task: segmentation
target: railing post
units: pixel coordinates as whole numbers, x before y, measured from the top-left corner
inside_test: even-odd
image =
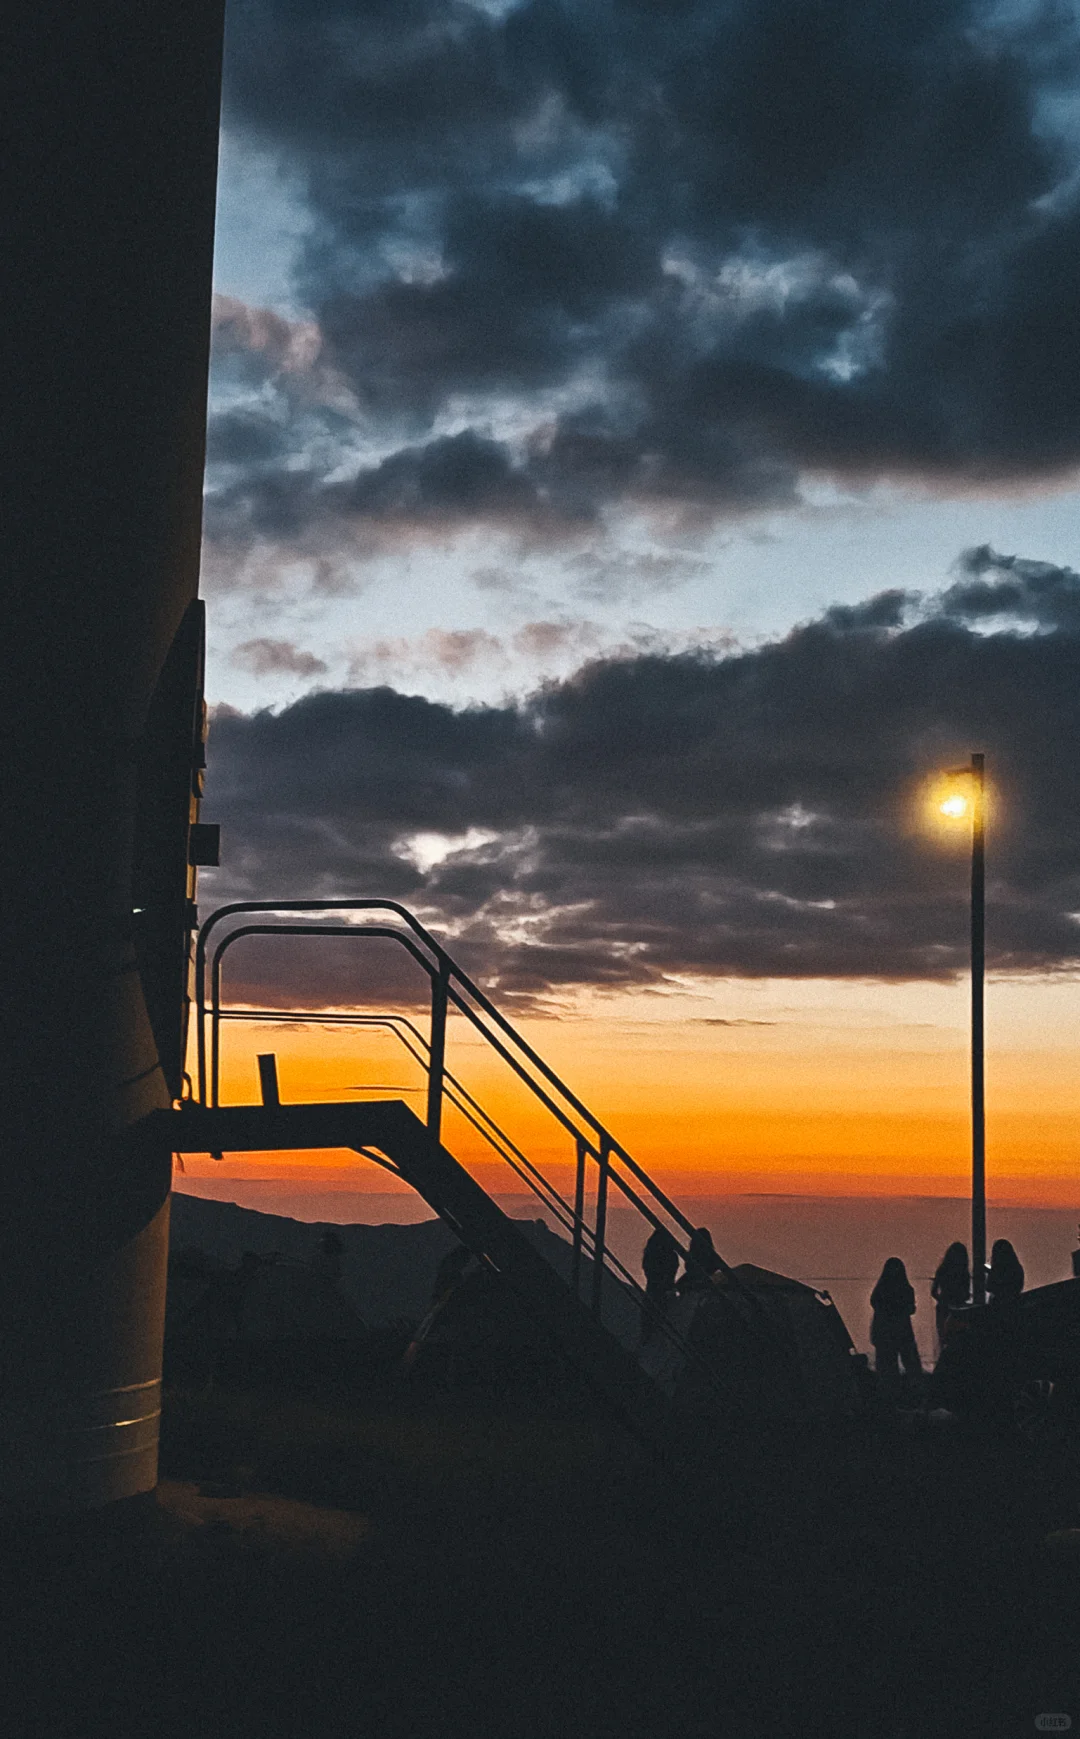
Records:
[[[584,1212],[586,1153],[586,1142],[580,1134],[576,1139],[576,1165],[571,1280],[571,1287],[575,1297],[580,1297],[580,1281]]]
[[[210,1022],[210,1090],[209,1104],[215,1109],[219,1104],[220,1031],[219,979],[212,984],[212,1000]]]
[[[438,973],[433,975],[431,983],[431,1021],[429,1055],[429,1073],[427,1107],[427,1127],[435,1142],[440,1139],[444,1076],[449,973],[445,961],[441,961]]]
[[[195,989],[198,1103],[204,1107],[207,1103],[206,1010],[205,1003],[205,941],[201,927],[197,932],[195,964]]]
[[[276,1053],[257,1055],[262,1104],[267,1107],[280,1107],[280,1101]]]
[[[606,1229],[607,1198],[610,1151],[607,1135],[601,1138],[598,1168],[595,1232],[594,1239],[591,1308],[593,1316],[600,1320],[601,1315]]]

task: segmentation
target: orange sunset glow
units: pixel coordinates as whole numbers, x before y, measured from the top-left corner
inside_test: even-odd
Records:
[[[787,1191],[817,1194],[958,1196],[966,1192],[970,1170],[966,986],[764,982],[723,985],[706,996],[688,991],[582,999],[559,1020],[530,1018],[519,1022],[527,1039],[657,1180],[678,1195]],[[1080,1198],[1080,1088],[1067,1042],[1080,1010],[1080,988],[1073,981],[1013,980],[990,985],[988,1064],[988,1185],[991,1199],[1035,1206],[1069,1206]],[[282,1101],[401,1097],[423,1116],[424,1085],[420,1069],[387,1034],[366,1029],[236,1022],[223,1026],[222,1102],[251,1102],[258,1098],[257,1052],[277,1053]],[[505,1066],[459,1018],[450,1022],[447,1066],[524,1151],[566,1190],[572,1174],[572,1144],[544,1108],[521,1088]],[[251,1178],[383,1194],[405,1188],[373,1164],[340,1154],[188,1158],[181,1188],[199,1189],[201,1179]],[[443,1138],[482,1182],[494,1191],[521,1187],[453,1107],[446,1106]]]

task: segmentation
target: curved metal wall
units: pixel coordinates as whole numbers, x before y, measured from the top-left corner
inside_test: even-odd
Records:
[[[3,224],[9,307],[1,327],[6,411],[0,422],[5,724],[0,751],[7,835],[0,940],[0,1506],[82,1507],[151,1488],[155,1480],[171,1156],[124,1159],[123,1130],[174,1096],[159,1056],[135,949],[133,874],[140,771],[154,692],[198,584],[223,0],[73,0],[59,7],[26,8],[5,34],[5,155]],[[183,828],[168,849],[182,854]]]

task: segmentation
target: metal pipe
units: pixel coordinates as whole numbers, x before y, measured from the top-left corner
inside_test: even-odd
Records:
[[[572,1259],[572,1289],[576,1297],[580,1295],[580,1281],[585,1193],[586,1144],[580,1136],[576,1139],[575,1193],[574,1197]]]
[[[591,1298],[591,1308],[594,1316],[600,1320],[602,1308],[602,1293],[606,1247],[606,1228],[609,1161],[609,1147],[605,1140],[601,1145],[598,1170]]]
[[[427,1128],[436,1143],[440,1138],[443,1095],[448,1001],[448,974],[444,966],[440,966],[440,970],[431,978],[431,1023],[430,1032],[427,1110]]]
[[[986,1302],[985,1098],[984,980],[985,976],[985,756],[974,752],[971,757],[972,791],[972,833],[970,931],[971,992],[972,1262],[973,1301],[977,1306]]]
[[[221,972],[224,954],[238,941],[250,935],[332,935],[351,938],[383,938],[396,941],[407,950],[429,976],[433,976],[436,970],[422,955],[410,938],[387,926],[275,925],[249,925],[232,930],[218,945],[211,960],[210,1067],[211,1105],[216,1108],[219,1104],[220,1068]],[[205,1103],[205,1049],[200,1073],[200,1102]],[[205,999],[201,997],[198,1012],[198,1029],[203,1030],[205,1016]],[[198,939],[205,964],[205,929]]]

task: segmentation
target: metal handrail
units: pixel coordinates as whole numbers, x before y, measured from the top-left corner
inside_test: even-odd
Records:
[[[487,1143],[511,1168],[569,1232],[574,1233],[575,1220],[574,1210],[494,1119],[450,1070],[444,1070],[447,1095],[456,1108]],[[390,1031],[426,1072],[430,1062],[423,1054],[430,1049],[418,1028],[403,1015],[362,1015],[284,1010],[238,1010],[218,1010],[221,1021],[309,1021],[313,1024],[335,1024],[382,1027]],[[585,1226],[586,1235],[591,1238],[591,1230]],[[618,1262],[613,1253],[607,1252],[614,1262]]]
[[[412,1057],[426,1072],[429,1068],[429,1047],[421,1032],[406,1016],[391,1014],[363,1015],[321,1011],[218,1009],[219,1021],[278,1021],[294,1023],[299,1020],[319,1025],[328,1024],[380,1027],[390,1030]],[[455,1107],[499,1155],[517,1170],[507,1148],[536,1180],[529,1185],[541,1200],[543,1191],[549,1192],[567,1213],[573,1212],[558,1192],[453,1073],[444,1067],[444,1079]]]
[[[574,1139],[577,1161],[575,1200],[571,1207],[513,1144],[515,1154],[543,1186],[543,1193],[523,1177],[540,1199],[555,1197],[546,1203],[573,1234],[574,1290],[585,1240],[593,1247],[592,1310],[599,1317],[604,1266],[612,1267],[640,1298],[643,1306],[685,1347],[685,1343],[606,1244],[607,1192],[610,1181],[655,1229],[664,1226],[655,1208],[619,1173],[612,1160],[626,1167],[657,1205],[685,1234],[693,1231],[692,1223],[519,1033],[414,915],[397,901],[327,899],[286,902],[258,901],[236,902],[217,909],[199,932],[196,951],[196,980],[199,1098],[206,1104],[206,971],[208,940],[213,929],[228,917],[260,913],[285,914],[378,911],[392,913],[407,925],[411,935],[386,925],[271,924],[239,926],[219,942],[211,961],[211,1067],[213,1103],[217,1104],[221,1009],[220,1004],[221,960],[232,943],[250,934],[298,934],[379,937],[400,942],[428,976],[432,989],[432,1041],[428,1048],[428,1127],[438,1140],[443,1089],[447,1076],[444,1061],[446,1015],[450,1004],[458,1009]],[[773,1340],[776,1330],[724,1259],[717,1255],[718,1268],[753,1308],[752,1315]],[[589,1229],[584,1214],[584,1171],[589,1157],[597,1163],[596,1227]],[[521,1062],[523,1056],[592,1133],[588,1136]],[[510,1042],[509,1046],[479,1017],[478,1008]],[[520,1177],[519,1168],[504,1151],[501,1155]],[[288,1011],[287,1018],[296,1019],[299,1011]],[[500,1148],[481,1130],[496,1152]],[[421,947],[435,958],[425,960]]]
[[[205,978],[207,941],[212,930],[227,917],[241,914],[352,911],[386,911],[397,915],[434,957],[440,971],[460,986],[511,1041],[594,1133],[590,1146],[594,1158],[599,1160],[601,1143],[606,1145],[609,1156],[615,1154],[684,1232],[691,1235],[694,1226],[592,1112],[575,1095],[411,912],[397,901],[330,899],[323,900],[235,902],[217,909],[200,930],[196,950],[196,992],[198,1013],[199,1101],[206,1104],[205,1014],[206,1010]],[[484,1027],[456,996],[455,1003],[483,1033]],[[569,1121],[548,1101],[550,1108],[569,1129]],[[730,1275],[730,1267],[720,1259],[722,1271]],[[328,927],[320,924],[311,928],[326,932]]]
[[[582,1252],[596,1264],[596,1240],[594,1232],[548,1180],[532,1164],[513,1141],[449,1070],[444,1071],[447,1096],[469,1123],[517,1175],[571,1236],[574,1262],[571,1285],[576,1295],[580,1292],[578,1269]],[[406,1016],[387,1014],[377,1016],[285,1010],[217,1010],[220,1021],[297,1021],[379,1027],[389,1030],[424,1069],[429,1065],[423,1054],[429,1047],[418,1028]],[[686,1356],[707,1370],[709,1369],[612,1250],[604,1248],[604,1260],[636,1298],[639,1307],[667,1339]],[[399,1177],[401,1172],[393,1163],[367,1147],[356,1150]]]
[[[217,1107],[219,1096],[221,967],[224,955],[235,942],[254,934],[333,935],[361,939],[374,937],[398,941],[430,976],[433,986],[443,978],[407,936],[388,926],[360,925],[279,925],[243,925],[228,933],[214,951],[211,961],[211,1104]],[[663,1224],[627,1181],[610,1168],[611,1138],[602,1137],[596,1151],[581,1135],[579,1129],[496,1036],[490,1033],[465,1001],[451,986],[446,997],[461,1011],[576,1141],[579,1170],[590,1151],[599,1164],[597,1212],[600,1247],[604,1248],[607,1184],[610,1179],[654,1228]],[[429,1125],[437,1133],[438,1111],[432,1116],[432,1106],[440,1107],[446,1068],[436,1073],[429,1060]],[[581,1249],[577,1209],[558,1196],[568,1227],[573,1227],[575,1253]],[[552,1195],[558,1193],[516,1147],[518,1158]],[[445,1022],[445,1006],[439,1010],[433,993],[433,1030],[440,1012]],[[601,1276],[594,1272],[594,1291]],[[594,1311],[600,1308],[594,1298]]]
[[[581,1234],[604,1249],[604,1254],[636,1290],[641,1290],[613,1252],[605,1250],[601,1227],[599,1239],[555,1188],[449,1070],[441,1071],[455,1107],[575,1238],[575,1248],[580,1248]],[[359,938],[376,936],[400,941],[426,970],[432,971],[410,940],[394,930],[380,926],[249,925],[232,930],[215,949],[211,967],[212,995],[211,1082],[213,1106],[219,1103],[220,1020],[225,1019],[259,1019],[260,1011],[223,1011],[220,1006],[221,966],[223,955],[234,942],[253,934],[333,934]],[[430,1047],[414,1024],[402,1016],[347,1016],[335,1017],[356,1025],[380,1025],[392,1030],[422,1067],[431,1072]],[[298,1011],[263,1011],[262,1018],[296,1020]],[[417,1042],[413,1045],[398,1028],[403,1027]],[[545,1102],[565,1122],[555,1106],[543,1095]],[[307,1017],[316,1022],[325,1017],[315,1014]],[[631,1200],[637,1200],[634,1192],[625,1186]]]
[[[220,1004],[222,956],[238,940],[256,934],[335,935],[350,938],[381,938],[399,942],[428,974],[433,986],[433,1029],[438,1025],[440,1013],[445,1021],[445,1009],[438,1008],[434,991],[440,977],[409,937],[390,927],[370,925],[246,925],[229,932],[215,949],[211,961],[211,1105],[219,1105],[220,1023],[224,1017]],[[544,1091],[533,1083],[519,1062],[483,1026],[466,1004],[451,987],[446,998],[455,1004],[572,1135],[579,1135],[573,1124]],[[419,1059],[429,1073],[428,1124],[438,1134],[439,1111],[445,1081],[454,1079],[444,1067],[437,1071],[431,1060],[431,1047],[413,1027],[416,1036],[429,1052],[428,1060]],[[639,1210],[650,1217],[654,1225],[659,1224],[625,1181],[615,1178],[617,1184]],[[545,1188],[558,1195],[520,1150],[510,1142],[520,1161]],[[494,1122],[475,1100],[470,1100],[476,1110],[490,1122]],[[559,1197],[562,1206],[569,1215],[574,1211]],[[509,1138],[493,1124],[502,1140],[509,1142]],[[290,1018],[296,1018],[296,1011],[290,1011]]]
[[[609,1167],[612,1152],[625,1159],[624,1152],[590,1113],[590,1122],[603,1131],[597,1144],[589,1143],[572,1119],[530,1075],[510,1049],[479,1020],[476,1013],[450,983],[446,996],[522,1081],[576,1142],[577,1162],[580,1168],[586,1155],[594,1156],[600,1168],[598,1211],[603,1218],[608,1179],[655,1229],[664,1223],[626,1180]],[[387,925],[348,925],[276,923],[272,925],[248,924],[233,930],[218,944],[210,961],[210,1104],[216,1105],[219,1092],[219,1025],[221,1021],[221,964],[225,952],[245,936],[314,936],[379,937],[400,943],[430,978],[433,987],[445,977],[441,961],[439,973],[423,956],[411,939]],[[442,1081],[446,1073],[431,1067],[428,1076],[428,1125],[438,1135],[438,1107],[442,1098]],[[666,1208],[666,1197],[637,1165],[632,1165],[636,1175],[644,1180],[653,1196]],[[433,992],[433,1029],[441,1013],[445,1024],[445,1002],[441,1010]],[[572,1097],[552,1071],[543,1067],[565,1097]],[[200,1034],[205,1022],[205,996],[200,995]],[[200,1068],[200,1087],[205,1093],[205,1068]],[[678,1222],[686,1229],[691,1225],[684,1216],[678,1216]],[[500,1020],[511,1036],[518,1038],[510,1024]],[[203,944],[201,966],[205,975],[205,944]],[[440,949],[445,961],[450,956]],[[207,924],[208,931],[217,914]],[[204,980],[200,976],[200,992]],[[564,1204],[572,1215],[569,1203]]]
[[[219,1030],[221,1017],[220,998],[221,963],[224,955],[234,943],[250,935],[271,934],[355,937],[380,937],[398,941],[430,976],[434,970],[410,939],[388,926],[330,925],[246,925],[233,930],[217,945],[211,960],[210,1062],[210,1106],[218,1106],[219,1074]],[[205,1103],[205,1080],[200,1068],[200,1100]],[[204,1016],[203,1004],[200,1000],[200,1024]]]

